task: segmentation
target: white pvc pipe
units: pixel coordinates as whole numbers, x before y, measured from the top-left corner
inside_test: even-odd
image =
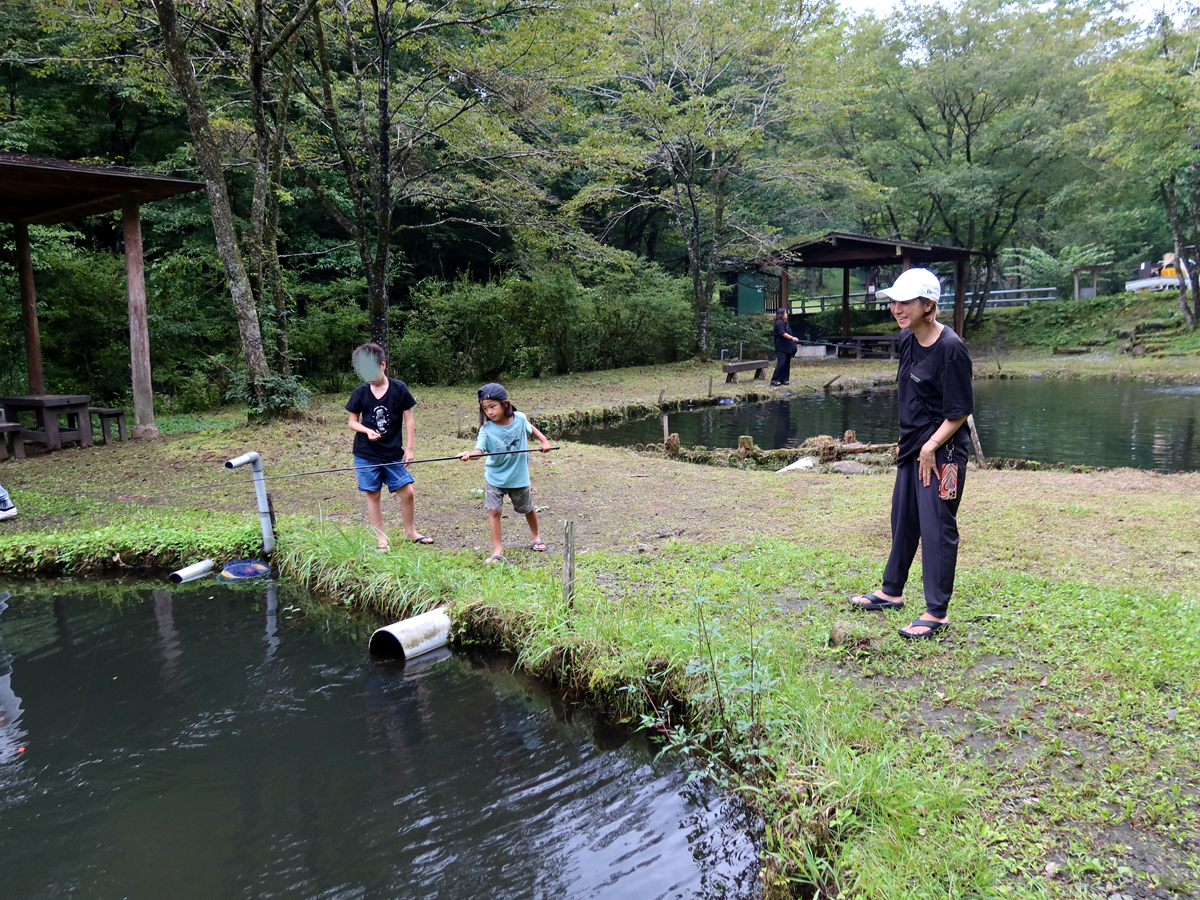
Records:
[[[408,660],[449,644],[451,621],[444,607],[377,629],[369,641],[369,651],[376,656],[399,657]]]
[[[275,543],[260,454],[254,451],[250,451],[240,456],[226,461],[225,466],[229,469],[235,469],[247,464],[251,465],[263,537],[264,553],[269,555],[275,548]]]
[[[205,559],[171,573],[168,579],[175,584],[179,584],[191,581],[199,578],[211,572],[216,564],[213,559]]]

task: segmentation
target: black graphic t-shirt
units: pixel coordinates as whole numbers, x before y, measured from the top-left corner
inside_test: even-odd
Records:
[[[973,411],[972,364],[965,344],[951,328],[943,327],[938,339],[929,347],[922,347],[910,330],[903,331],[900,343],[900,362],[897,376],[900,430],[898,460],[903,460],[918,454],[922,446],[945,420],[970,415]],[[968,427],[965,422],[946,444],[967,446],[970,439]]]
[[[350,414],[358,414],[363,425],[380,433],[381,437],[376,441],[371,441],[364,433],[356,432],[353,447],[353,455],[379,463],[401,462],[403,455],[403,413],[417,404],[404,382],[389,378],[388,390],[382,398],[376,399],[372,392],[370,384],[364,383],[355,389],[345,407]]]

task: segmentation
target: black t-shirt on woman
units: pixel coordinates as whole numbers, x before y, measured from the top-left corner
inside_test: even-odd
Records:
[[[404,382],[389,378],[388,390],[381,399],[373,395],[369,382],[359,385],[352,394],[345,407],[350,414],[358,414],[363,425],[380,433],[381,437],[373,442],[363,433],[356,431],[353,446],[353,454],[358,457],[380,463],[401,462],[403,457],[403,413],[415,406],[416,402]]]
[[[783,335],[790,335],[794,336],[787,321],[776,321],[773,327],[774,341],[774,345],[776,353],[782,353],[792,355],[796,352],[796,344],[790,340]]]
[[[972,364],[965,344],[951,328],[943,327],[937,340],[929,347],[922,347],[910,330],[902,331],[898,377],[898,390],[900,431],[898,461],[919,454],[921,447],[945,420],[973,414]],[[970,440],[968,426],[964,423],[946,444],[967,446]]]

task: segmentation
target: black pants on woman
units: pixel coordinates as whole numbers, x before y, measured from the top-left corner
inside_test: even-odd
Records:
[[[927,611],[937,618],[945,618],[953,589],[959,539],[956,516],[964,488],[967,453],[966,448],[956,447],[950,452],[944,446],[936,454],[938,465],[951,461],[959,464],[957,499],[941,500],[936,472],[928,487],[920,482],[918,457],[914,456],[898,464],[892,504],[892,548],[883,576],[882,591],[891,596],[903,596],[911,565],[919,543],[922,551],[923,584]]]
[[[787,384],[790,380],[790,367],[792,358],[792,354],[779,352],[777,355],[777,364],[771,378],[771,383]]]

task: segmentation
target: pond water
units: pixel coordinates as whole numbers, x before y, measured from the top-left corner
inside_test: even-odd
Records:
[[[1019,379],[975,381],[976,421],[986,456],[1037,460],[1048,463],[1191,471],[1200,470],[1200,385],[1170,386],[1131,382]],[[759,403],[671,413],[668,424],[684,446],[736,447],[738,435],[749,434],[765,449],[793,447],[817,433],[839,436],[853,428],[861,442],[895,442],[898,430],[895,388],[869,391],[808,394]],[[584,430],[575,439],[588,443],[621,446],[662,441],[661,419],[649,418]]]
[[[15,898],[536,898],[701,898],[757,896],[757,849],[747,815],[687,781],[676,762],[655,758],[646,743],[564,704],[492,657],[448,653],[406,667],[369,660],[364,641],[298,616],[295,598],[267,596],[265,587],[98,588],[79,584],[0,591],[0,850],[3,896]]]

